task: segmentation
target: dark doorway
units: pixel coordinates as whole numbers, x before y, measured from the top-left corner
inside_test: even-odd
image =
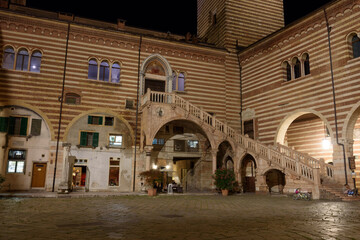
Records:
[[[278,170],[274,169],[270,170],[266,173],[266,183],[268,187],[270,193],[282,193],[285,185],[285,174]]]
[[[255,182],[256,178],[255,174],[256,166],[255,159],[250,155],[246,155],[242,162],[241,169],[242,182],[243,186],[243,191],[246,192],[254,192],[256,191]]]
[[[156,80],[146,79],[145,82],[145,93],[149,87],[152,90],[150,91],[165,92],[165,81],[160,80]]]

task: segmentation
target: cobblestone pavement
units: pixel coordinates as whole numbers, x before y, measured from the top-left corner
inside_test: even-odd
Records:
[[[295,201],[288,197],[282,197],[251,195],[240,195],[224,197],[217,195],[205,195],[201,196],[191,195],[163,195],[155,197],[141,196],[124,196],[69,198],[6,198],[0,199],[0,240],[23,239],[60,239],[64,240],[73,239],[123,239],[136,240],[145,239],[150,240],[155,239],[160,240],[175,239],[188,240],[197,239],[300,239],[360,239],[360,202]]]

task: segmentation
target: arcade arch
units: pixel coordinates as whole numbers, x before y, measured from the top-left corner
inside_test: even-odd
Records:
[[[299,152],[305,153],[317,159],[323,158],[328,163],[333,161],[333,150],[332,143],[334,143],[332,130],[329,123],[327,121],[322,115],[314,111],[308,110],[302,110],[290,114],[282,121],[277,131],[275,142],[289,147]]]

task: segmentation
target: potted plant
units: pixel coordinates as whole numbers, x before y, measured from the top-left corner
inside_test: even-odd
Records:
[[[162,173],[158,170],[151,169],[151,170],[141,172],[140,175],[140,177],[144,178],[146,184],[148,188],[147,190],[149,196],[155,196],[156,194],[156,186],[157,182],[159,185],[162,181]]]
[[[215,179],[214,185],[215,183],[216,188],[221,190],[223,196],[227,196],[230,189],[231,190],[232,190],[236,181],[235,178],[234,169],[220,168],[216,170],[214,176],[213,174],[214,181]]]

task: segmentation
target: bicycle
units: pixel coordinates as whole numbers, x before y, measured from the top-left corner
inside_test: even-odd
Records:
[[[297,190],[293,196],[293,200],[306,200],[308,201],[312,199],[312,195],[311,192],[303,192],[303,193],[298,190]]]

